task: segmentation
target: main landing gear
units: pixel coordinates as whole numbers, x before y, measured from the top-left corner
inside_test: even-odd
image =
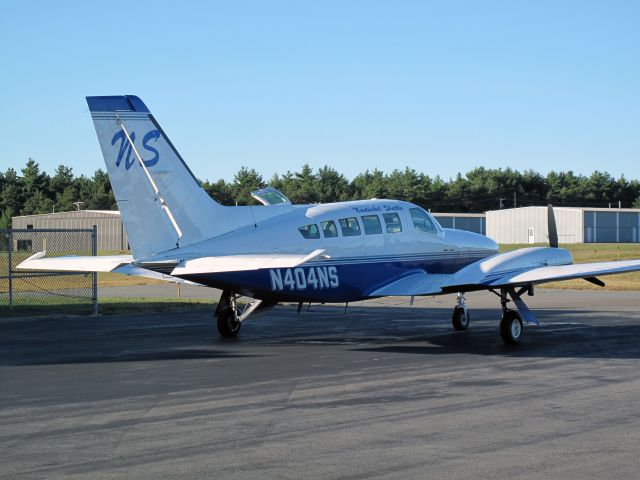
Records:
[[[502,309],[502,316],[500,324],[500,334],[504,343],[508,345],[516,345],[520,343],[523,330],[523,324],[522,319],[518,311],[507,308],[507,305],[509,301],[508,295],[511,294],[518,305],[518,300],[524,304],[520,299],[520,295],[525,292],[522,290],[518,296],[513,289],[504,288],[500,290],[500,298]]]
[[[508,345],[516,345],[520,343],[523,327],[522,319],[517,311],[509,309],[505,309],[502,316],[500,324],[500,334],[504,343]]]
[[[259,310],[265,310],[274,306],[277,302],[265,302],[257,299],[247,303],[239,303],[238,300],[241,296],[230,290],[224,290],[222,293],[214,314],[216,319],[218,332],[223,337],[234,337],[239,333],[242,323],[250,314]]]
[[[501,288],[499,292],[495,290],[490,291],[499,296],[502,308],[502,315],[500,323],[500,335],[504,343],[508,345],[516,345],[520,343],[523,331],[523,318],[526,323],[538,325],[539,323],[533,314],[528,308],[522,299],[522,295],[526,293],[532,297],[534,293],[532,285],[526,285],[516,291],[514,287]],[[464,295],[464,293],[458,293],[457,304],[454,308],[452,316],[452,322],[453,328],[457,331],[462,331],[467,330],[470,322],[470,317]],[[517,305],[517,310],[508,308],[507,305],[511,300]]]

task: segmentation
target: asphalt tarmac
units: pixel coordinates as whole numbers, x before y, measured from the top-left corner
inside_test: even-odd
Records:
[[[454,333],[449,323],[454,297],[423,298],[410,307],[406,300],[391,299],[349,306],[314,306],[298,315],[294,306],[279,307],[246,322],[238,339],[219,339],[207,309],[187,313],[0,319],[0,478],[26,478],[215,478],[358,479],[362,478],[537,479],[638,478],[640,466],[640,293],[543,291],[527,301],[546,325],[526,329],[522,345],[513,349],[503,345],[498,335],[498,301],[489,294],[469,296],[473,324],[468,332]]]

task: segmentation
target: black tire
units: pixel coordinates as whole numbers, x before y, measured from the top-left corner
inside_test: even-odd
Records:
[[[462,306],[458,306],[454,308],[452,316],[452,323],[454,330],[459,331],[464,331],[468,329],[470,321],[470,315],[468,310],[465,315],[465,310]]]
[[[513,310],[506,310],[503,315],[500,325],[500,332],[503,342],[507,345],[518,345],[521,341],[523,329],[523,324],[520,316],[518,312]]]
[[[232,309],[230,308],[226,308],[217,313],[216,317],[217,321],[217,327],[219,334],[223,337],[233,337],[237,335],[240,330],[241,326],[241,322],[237,320]]]

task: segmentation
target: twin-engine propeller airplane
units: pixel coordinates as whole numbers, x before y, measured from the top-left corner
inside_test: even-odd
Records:
[[[252,193],[264,205],[227,207],[216,203],[203,189],[145,104],[136,96],[86,97],[130,245],[132,256],[46,257],[46,252],[37,253],[18,266],[23,269],[100,272],[114,272],[191,282],[223,290],[215,314],[220,335],[235,336],[250,313],[284,302],[346,302],[380,297],[458,294],[451,321],[455,330],[467,330],[470,317],[463,293],[483,289],[498,295],[503,310],[499,334],[507,345],[520,343],[524,323],[539,324],[522,299],[523,294],[534,295],[534,285],[551,281],[581,278],[600,286],[605,284],[595,276],[640,270],[640,260],[594,263],[573,265],[571,253],[559,247],[552,207],[548,209],[549,248],[527,248],[500,254],[496,242],[484,236],[464,231],[442,228],[428,211],[405,201],[376,199],[313,205],[292,205],[282,193],[268,188]],[[256,300],[243,305],[236,301],[242,295]],[[517,309],[507,308],[511,300]]]

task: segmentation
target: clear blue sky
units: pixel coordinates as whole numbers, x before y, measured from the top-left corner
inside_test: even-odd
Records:
[[[640,173],[640,2],[602,1],[468,1],[339,1],[119,2],[44,2],[3,0],[0,12],[0,169],[21,168],[31,156],[50,174],[60,162],[73,167],[76,173],[90,174],[104,166],[84,97],[88,95],[136,94],[145,101],[199,179],[230,179],[241,165],[257,169],[265,178],[309,164],[315,168],[328,164],[351,178],[365,169],[413,168],[445,179],[478,166],[539,170],[572,170],[586,175],[596,169],[637,179]]]

